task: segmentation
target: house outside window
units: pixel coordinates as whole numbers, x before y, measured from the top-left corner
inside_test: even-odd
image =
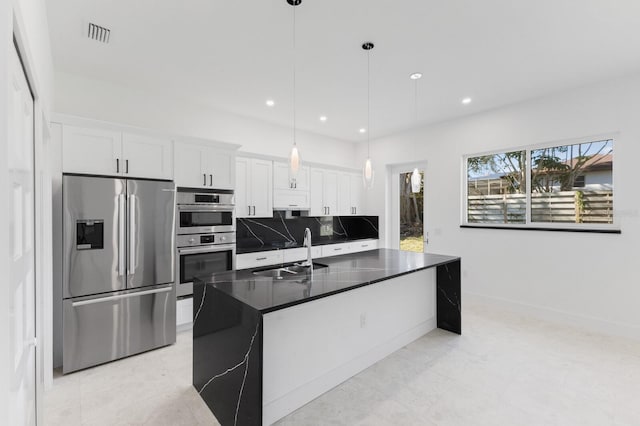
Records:
[[[465,157],[466,174],[466,202],[463,223],[467,225],[481,225],[527,227],[537,227],[541,224],[569,228],[610,227],[614,224],[613,209],[613,139],[606,138],[587,142],[522,149]]]

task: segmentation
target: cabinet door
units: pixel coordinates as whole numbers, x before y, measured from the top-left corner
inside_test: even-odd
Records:
[[[354,214],[353,210],[353,206],[351,202],[350,190],[351,188],[351,174],[342,172],[338,174],[337,197],[338,206],[336,214],[341,216],[352,215]]]
[[[326,170],[324,171],[323,186],[323,196],[324,204],[327,208],[327,215],[331,216],[338,215],[338,171]]]
[[[364,215],[363,206],[363,194],[364,192],[362,174],[350,174],[350,191],[351,205],[354,210],[354,215]]]
[[[249,181],[250,159],[241,157],[236,157],[236,186],[235,190],[236,210],[236,218],[243,218],[248,217],[251,213],[250,189],[249,185]]]
[[[323,191],[323,180],[324,174],[321,169],[311,169],[309,182],[310,200],[309,204],[310,208],[310,216],[322,216],[326,214]]]
[[[124,175],[128,177],[135,177],[159,179],[173,179],[173,164],[172,143],[170,140],[155,138],[147,136],[127,133],[123,133],[123,145]]]
[[[273,188],[276,189],[286,189],[284,190],[292,189],[290,183],[289,168],[289,164],[284,162],[273,162]]]
[[[64,125],[63,130],[63,173],[78,173],[100,175],[121,175],[123,170],[122,147],[122,136],[120,132],[96,129],[83,128]]]
[[[204,159],[202,173],[206,174],[208,186],[217,189],[234,189],[235,167],[235,154],[230,151],[204,147]]]
[[[269,218],[273,217],[273,181],[272,162],[266,160],[252,159],[250,170],[251,204],[253,207],[253,217],[265,217]]]
[[[179,142],[174,142],[174,179],[177,187],[182,187],[199,188],[208,186],[209,182],[209,177],[202,171],[203,167],[203,148],[201,145]]]
[[[310,171],[309,167],[301,167],[297,175],[294,179],[294,190],[299,191],[309,191],[309,175]]]

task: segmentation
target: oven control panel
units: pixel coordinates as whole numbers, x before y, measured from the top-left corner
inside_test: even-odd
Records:
[[[227,233],[216,233],[200,234],[178,235],[176,237],[177,247],[185,247],[202,246],[218,244],[231,244],[235,243],[235,232],[229,232]]]

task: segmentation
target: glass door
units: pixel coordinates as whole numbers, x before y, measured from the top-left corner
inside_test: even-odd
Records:
[[[424,251],[424,172],[417,169],[413,171],[399,173],[399,196],[398,200],[399,212],[399,236],[400,241],[399,246],[400,250],[423,253]]]

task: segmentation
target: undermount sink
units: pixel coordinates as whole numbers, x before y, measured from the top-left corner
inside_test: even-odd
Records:
[[[282,279],[287,276],[293,276],[301,274],[305,274],[311,270],[309,266],[295,265],[265,269],[253,271],[254,276],[255,275],[275,278],[278,279]],[[314,270],[320,269],[328,267],[327,265],[316,263],[312,264]]]

